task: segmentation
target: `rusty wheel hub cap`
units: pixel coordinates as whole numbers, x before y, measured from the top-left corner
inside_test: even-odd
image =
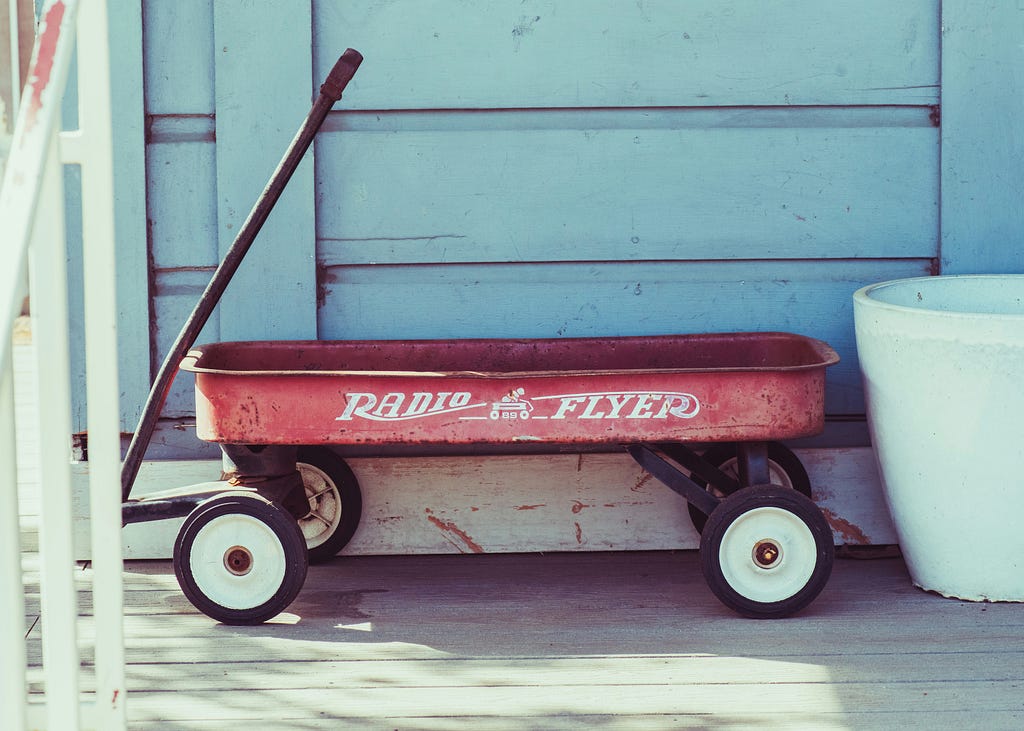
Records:
[[[770,569],[778,566],[782,556],[782,552],[781,548],[774,540],[767,539],[756,542],[752,553],[753,559],[757,566],[766,569]]]
[[[234,546],[226,551],[224,555],[224,566],[230,573],[236,576],[243,576],[247,574],[251,571],[253,563],[253,557],[251,552],[247,549],[241,546]]]

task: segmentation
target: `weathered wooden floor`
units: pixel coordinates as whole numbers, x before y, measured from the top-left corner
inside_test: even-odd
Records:
[[[311,570],[303,591],[288,613],[269,624],[250,628],[222,627],[192,609],[179,591],[169,562],[129,562],[126,566],[126,634],[131,728],[143,729],[384,729],[782,728],[787,729],[1024,728],[1024,605],[963,603],[913,589],[900,559],[839,560],[827,590],[801,617],[780,621],[746,621],[726,611],[704,586],[695,552],[614,553],[340,558]],[[41,654],[37,575],[29,557],[26,624],[31,662],[38,665]],[[80,570],[81,641],[88,685],[91,660],[89,568]]]

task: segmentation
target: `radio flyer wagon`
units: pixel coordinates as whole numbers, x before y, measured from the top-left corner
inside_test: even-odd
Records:
[[[164,362],[121,471],[124,523],[186,516],[174,545],[174,568],[183,592],[198,609],[225,624],[258,624],[286,609],[304,584],[308,562],[334,556],[354,534],[361,511],[361,489],[339,453],[367,455],[624,448],[651,475],[686,499],[701,537],[701,567],[710,589],[725,605],[748,617],[785,617],[809,605],[829,580],[834,552],[831,528],[811,499],[806,472],[781,440],[813,435],[824,429],[824,371],[839,358],[824,342],[789,333],[742,333],[522,340],[488,339],[397,341],[303,341],[218,343],[189,349],[326,114],[362,59],[350,48],[334,67],[302,129]],[[197,436],[221,446],[230,479],[131,499],[131,487],[177,366],[196,374]]]

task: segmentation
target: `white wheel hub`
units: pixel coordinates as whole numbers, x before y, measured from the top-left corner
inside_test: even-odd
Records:
[[[311,511],[298,522],[309,550],[325,543],[335,532],[340,524],[342,516],[342,503],[340,493],[333,480],[323,471],[313,465],[298,463],[297,468],[302,478]]]
[[[809,527],[796,514],[779,507],[763,507],[750,510],[737,517],[723,534],[719,550],[720,565],[723,576],[733,590],[748,599],[763,603],[778,602],[792,597],[808,583],[816,567],[817,555],[815,539]]]
[[[196,533],[189,555],[189,565],[193,579],[199,589],[209,600],[229,609],[248,609],[263,605],[275,595],[284,581],[286,570],[286,560],[284,548],[272,529],[257,518],[242,513],[230,513],[214,518]]]

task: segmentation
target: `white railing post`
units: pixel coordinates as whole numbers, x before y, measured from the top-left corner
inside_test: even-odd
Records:
[[[27,695],[26,668],[24,587],[21,563],[20,529],[17,480],[12,360],[9,351],[0,365],[0,465],[2,470],[0,492],[0,616],[10,619],[0,623],[0,656],[2,664],[0,675],[0,708],[5,709],[5,724],[12,731],[24,731],[26,724],[25,704]]]
[[[86,356],[94,610],[96,629],[96,725],[103,729],[125,728],[125,697],[123,631],[123,555],[121,525],[121,494],[120,391],[118,375],[115,227],[113,200],[113,160],[108,18],[106,0],[85,0],[79,16],[79,128],[85,144],[81,146],[83,242],[83,266],[85,285]]]
[[[44,418],[39,418],[40,540],[40,577],[43,655],[46,683],[47,729],[80,729],[79,703],[68,703],[66,699],[79,697],[79,659],[77,641],[77,599],[73,573],[75,562],[73,543],[71,500],[70,387],[65,237],[63,209],[63,171],[57,149],[57,136],[55,130],[52,135],[38,207],[46,215],[38,216],[34,227],[30,252],[30,292],[36,293],[32,300],[32,328],[38,378],[37,407]]]

